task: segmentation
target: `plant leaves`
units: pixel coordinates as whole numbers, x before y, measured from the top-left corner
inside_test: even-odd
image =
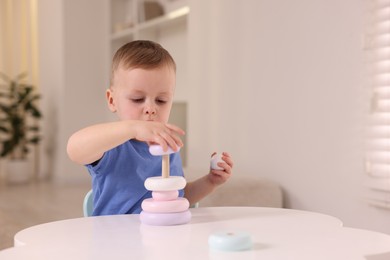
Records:
[[[0,73],[0,78],[1,78],[6,82],[10,82],[10,78],[5,74],[1,72]]]
[[[0,126],[0,132],[9,133],[9,129],[3,126]]]
[[[26,72],[21,73],[12,79],[0,71],[0,78],[7,84],[0,84],[0,132],[3,133],[0,137],[1,147],[0,157],[12,155],[17,151],[22,153],[22,156],[30,152],[28,144],[38,144],[42,138],[37,135],[40,130],[39,126],[33,125],[27,125],[30,119],[38,119],[42,117],[39,107],[34,103],[41,98],[41,95],[37,94],[33,85],[20,82],[24,80],[28,75]]]
[[[28,73],[27,75],[27,72],[23,72],[19,74],[15,77],[16,82],[17,81],[18,81],[22,79],[27,77]]]
[[[41,138],[40,136],[37,136],[32,138],[28,141],[30,142],[28,143],[37,144],[40,142]]]

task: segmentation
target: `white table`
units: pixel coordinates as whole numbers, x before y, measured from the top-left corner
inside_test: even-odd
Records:
[[[363,230],[342,227],[341,221],[333,217],[311,212],[272,208],[240,207],[222,207],[220,208],[199,208],[191,209],[192,219],[189,224],[176,226],[147,226],[140,223],[138,215],[124,215],[80,218],[48,223],[25,229],[15,235],[15,247],[0,252],[0,259],[54,259],[58,260],[67,259],[178,259],[221,259],[225,260],[234,259],[255,259],[344,260],[390,260],[390,236],[384,234]],[[251,234],[254,245],[252,250],[236,252],[226,252],[211,250],[208,245],[208,238],[210,234],[220,230],[233,232],[245,231]]]

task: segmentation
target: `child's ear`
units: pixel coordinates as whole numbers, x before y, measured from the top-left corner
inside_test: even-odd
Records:
[[[106,90],[106,96],[108,107],[112,113],[116,112],[116,108],[113,96],[113,92],[112,92],[111,88],[110,88]]]

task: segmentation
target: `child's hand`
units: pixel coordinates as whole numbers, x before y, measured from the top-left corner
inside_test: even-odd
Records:
[[[175,152],[179,148],[183,146],[183,144],[179,136],[186,133],[180,128],[174,125],[161,123],[162,122],[141,121],[137,121],[135,128],[135,139],[146,142],[161,145],[164,151],[167,151],[169,145]]]
[[[222,168],[222,170],[210,169],[210,173],[208,174],[208,178],[211,183],[216,186],[220,185],[226,182],[230,177],[232,173],[233,163],[232,159],[228,153],[227,152],[223,152],[221,157],[223,161],[224,162],[218,162],[218,166]],[[212,156],[215,154],[213,152]]]

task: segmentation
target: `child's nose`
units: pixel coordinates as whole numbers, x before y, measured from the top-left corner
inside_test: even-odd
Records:
[[[148,109],[147,111],[146,109],[146,114],[154,115],[156,113],[154,109]]]
[[[150,104],[146,105],[145,109],[145,113],[151,115],[152,115],[156,114],[156,109],[154,105]]]

